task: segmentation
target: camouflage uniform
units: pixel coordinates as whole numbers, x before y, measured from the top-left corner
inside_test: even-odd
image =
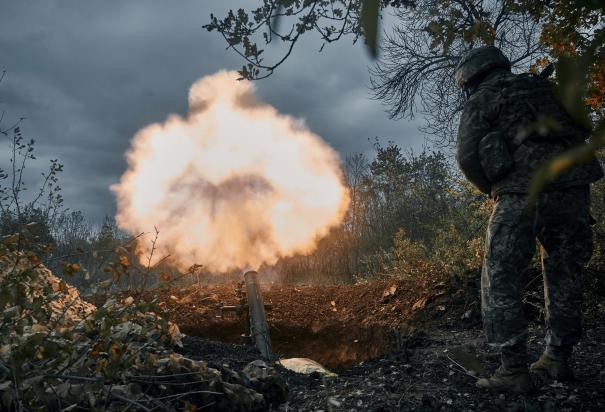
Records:
[[[572,346],[576,344],[581,334],[582,269],[592,255],[592,234],[589,218],[589,190],[586,185],[567,189],[547,192],[541,194],[533,210],[527,210],[525,196],[521,194],[507,194],[499,197],[494,208],[487,231],[485,260],[482,272],[482,303],[484,326],[488,342],[507,347],[526,341],[527,326],[522,306],[522,275],[534,255],[537,237],[540,243],[545,286],[546,320],[548,328],[547,343],[553,346]]]
[[[534,255],[536,237],[540,242],[545,286],[546,318],[548,328],[547,341],[550,346],[571,348],[579,339],[581,330],[582,269],[592,255],[592,236],[589,213],[589,184],[604,176],[597,160],[570,169],[544,188],[536,204],[527,209],[525,195],[533,175],[544,162],[575,144],[581,144],[587,136],[587,131],[576,125],[555,100],[547,80],[527,75],[514,75],[510,73],[510,63],[496,48],[490,48],[488,52],[496,55],[496,66],[488,68],[472,86],[461,117],[457,143],[457,161],[464,175],[481,190],[491,195],[496,201],[487,232],[485,257],[482,272],[482,309],[487,341],[502,348],[504,365],[518,366],[525,365],[525,347],[527,325],[522,306],[522,275]],[[559,122],[560,128],[541,134],[524,131],[542,114],[551,116]]]

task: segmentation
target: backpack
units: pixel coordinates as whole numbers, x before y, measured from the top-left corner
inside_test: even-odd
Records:
[[[501,103],[496,128],[504,131],[507,136],[507,142],[513,151],[525,141],[530,140],[542,142],[546,142],[555,140],[559,142],[563,141],[569,144],[579,143],[587,138],[589,131],[577,124],[564,108],[555,95],[552,84],[547,78],[533,74],[525,73],[512,76],[501,83]],[[548,118],[556,121],[553,125],[543,130],[537,130],[535,124],[542,118]]]
[[[568,147],[583,142],[588,136],[589,131],[577,124],[566,111],[556,97],[551,83],[548,79],[541,76],[530,74],[517,74],[488,87],[499,94],[498,114],[493,129],[497,131],[485,135],[479,143],[478,149],[481,165],[486,176],[492,182],[497,182],[508,174],[514,167],[514,153],[523,144],[528,141],[543,143],[563,143]],[[546,128],[540,125],[547,124],[551,127]]]

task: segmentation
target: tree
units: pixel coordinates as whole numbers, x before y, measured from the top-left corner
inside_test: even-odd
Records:
[[[381,216],[374,218],[373,227],[382,240],[380,246],[385,249],[391,248],[396,231],[403,228],[407,236],[414,241],[420,241],[430,248],[441,223],[449,218],[452,206],[450,195],[454,186],[451,170],[444,155],[438,152],[424,152],[417,155],[411,152],[403,153],[399,147],[393,144],[386,146],[376,145],[376,158],[371,162],[370,167],[373,193]]]
[[[243,8],[236,11],[230,10],[225,17],[219,18],[211,14],[209,23],[204,26],[208,31],[216,31],[222,35],[229,47],[245,60],[245,64],[239,72],[244,79],[261,79],[269,76],[282,64],[286,61],[303,35],[309,32],[317,32],[325,44],[335,42],[346,36],[351,36],[355,42],[364,34],[366,38],[377,39],[377,26],[378,11],[388,8],[403,8],[412,6],[416,0],[262,0],[262,6],[253,9],[248,13]],[[266,63],[262,42],[266,45],[275,41],[285,44],[285,51],[271,63]],[[375,43],[368,43],[373,46],[375,51]]]
[[[391,118],[413,117],[418,107],[427,116],[428,124],[423,130],[445,141],[452,141],[453,129],[463,97],[452,81],[454,69],[462,53],[480,44],[495,44],[503,48],[520,70],[527,70],[545,52],[539,42],[540,26],[525,9],[511,7],[511,0],[416,0],[412,1],[376,1],[376,13],[391,10],[397,18],[398,22],[392,33],[384,38],[381,48],[383,56],[372,71],[372,89],[375,97],[384,103]],[[263,0],[263,6],[248,13],[241,9],[236,13],[231,11],[223,20],[212,16],[210,24],[204,26],[210,31],[215,30],[222,34],[231,48],[247,61],[240,73],[244,79],[257,79],[267,77],[285,61],[302,35],[314,29],[326,45],[349,34],[356,42],[361,35],[367,40],[376,37],[369,29],[377,30],[377,24],[372,25],[367,22],[373,14],[368,11],[372,2],[335,0],[329,1],[297,1]],[[264,50],[254,39],[262,35],[265,45],[279,39],[288,44],[286,52],[276,63],[265,64]],[[293,18],[295,22],[283,32],[278,31],[276,21],[282,26]]]
[[[603,39],[599,40],[599,35],[605,24],[605,6],[601,0],[518,0],[514,2],[515,7],[527,10],[535,21],[540,22],[542,26],[540,42],[548,49],[551,59],[556,60],[563,56],[572,56],[577,57],[589,51],[595,40],[599,43],[593,61],[589,64],[587,80],[586,102],[597,117],[605,116],[605,55],[603,51]]]
[[[392,32],[384,36],[380,59],[372,70],[371,86],[374,96],[383,102],[391,118],[412,118],[417,110],[423,113],[427,122],[422,130],[435,138],[438,143],[448,144],[453,142],[463,99],[462,93],[453,81],[455,68],[461,56],[472,48],[482,45],[497,45],[510,59],[516,71],[528,71],[533,64],[545,55],[545,49],[539,41],[540,25],[527,10],[511,7],[510,0],[418,0],[412,10],[398,10],[394,12],[398,22]]]
[[[210,31],[215,30],[222,34],[229,46],[247,61],[240,72],[242,78],[255,79],[267,77],[286,60],[303,33],[317,31],[326,44],[334,41],[351,34],[355,41],[363,34],[373,55],[377,55],[381,13],[388,9],[394,10],[401,21],[384,45],[386,57],[374,67],[373,89],[376,96],[384,101],[392,117],[413,117],[418,101],[428,121],[424,131],[437,137],[437,142],[451,143],[462,96],[453,86],[453,78],[447,76],[461,52],[479,44],[495,44],[515,52],[520,45],[521,55],[511,54],[513,63],[527,65],[545,49],[556,63],[556,82],[560,98],[567,111],[579,122],[594,129],[586,145],[575,147],[548,162],[535,174],[528,201],[533,201],[544,185],[572,166],[590,160],[600,148],[605,147],[605,27],[605,3],[601,0],[394,0],[263,0],[263,5],[249,13],[241,9],[220,20],[211,14],[211,22],[203,27]],[[254,40],[260,33],[266,45],[276,38],[288,44],[286,53],[274,64],[264,64],[263,50]],[[289,17],[295,19],[289,31],[279,32],[278,23]],[[548,58],[540,57],[528,69],[534,71],[550,62]]]
[[[453,81],[453,70],[460,56],[472,47],[483,44],[496,44],[509,56],[518,71],[536,70],[564,55],[579,56],[587,51],[603,25],[605,13],[601,0],[411,0],[404,1],[371,0],[263,0],[262,5],[248,12],[242,9],[221,18],[212,15],[210,23],[204,26],[207,30],[220,32],[230,47],[243,57],[246,63],[240,72],[242,78],[257,79],[269,76],[287,59],[302,36],[310,32],[317,32],[325,45],[347,36],[357,41],[362,35],[370,47],[376,47],[381,14],[391,11],[399,20],[392,32],[384,37],[381,48],[383,55],[372,70],[372,89],[374,96],[384,103],[390,116],[396,118],[410,118],[420,110],[428,121],[423,129],[439,143],[451,144],[462,98]],[[601,42],[590,66],[589,83],[585,97],[595,114],[602,116],[605,105],[605,62]],[[265,63],[264,45],[275,41],[286,44],[285,52],[272,63]]]

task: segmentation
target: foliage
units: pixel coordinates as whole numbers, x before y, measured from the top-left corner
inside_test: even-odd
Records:
[[[424,130],[439,137],[445,142],[451,142],[452,132],[462,101],[462,95],[453,82],[442,79],[452,79],[455,66],[463,53],[473,47],[483,44],[496,44],[509,54],[515,66],[524,71],[545,53],[538,40],[540,26],[523,7],[512,8],[510,0],[493,0],[477,2],[472,0],[352,1],[339,0],[300,1],[264,0],[262,6],[247,12],[243,8],[220,19],[211,15],[211,22],[205,26],[208,30],[220,32],[230,46],[248,62],[240,72],[242,78],[255,79],[267,77],[288,58],[300,36],[315,30],[326,44],[350,35],[355,42],[361,35],[365,38],[371,54],[376,57],[380,48],[383,56],[372,72],[372,88],[375,96],[385,104],[390,115],[395,118],[412,117],[418,108],[427,116],[428,124]],[[265,65],[262,55],[265,50],[258,44],[268,44],[277,39],[289,44],[286,53],[274,64]],[[392,12],[397,22],[393,31],[380,42],[380,20],[385,12]],[[275,23],[287,26],[286,35],[277,33]]]
[[[156,252],[155,244],[160,232],[153,234],[143,233],[133,237],[120,232],[112,218],[106,217],[100,228],[94,229],[86,220],[80,211],[61,214],[53,230],[55,242],[52,252],[47,259],[48,266],[56,273],[68,277],[72,283],[84,292],[92,292],[91,286],[99,282],[109,284],[114,291],[127,290],[136,295],[145,289],[166,286],[177,280],[187,279],[187,275],[181,273],[166,260],[167,256],[151,264],[153,255],[141,259],[140,242],[148,241],[152,243],[152,251]],[[76,262],[79,266],[78,277],[64,268],[69,267],[68,262]]]
[[[0,170],[0,233],[6,234],[19,233],[26,231],[32,236],[45,243],[51,243],[51,226],[54,219],[63,211],[63,199],[58,181],[59,174],[64,168],[56,159],[51,160],[48,170],[42,173],[42,180],[31,196],[26,196],[28,188],[24,177],[28,162],[36,159],[33,140],[26,141],[19,126],[14,125],[0,133],[8,139],[10,171]]]
[[[471,186],[453,178],[451,183],[447,188],[436,189],[433,193],[433,197],[440,197],[448,207],[431,216],[417,215],[416,219],[427,219],[426,225],[432,227],[429,235],[423,238],[415,238],[409,235],[404,225],[397,231],[394,237],[394,243],[389,256],[386,274],[409,279],[414,279],[420,277],[440,277],[467,272],[480,266],[483,256],[484,233],[492,202],[479,195]]]
[[[440,143],[451,144],[462,100],[461,92],[454,87],[452,72],[462,53],[480,44],[494,44],[502,48],[520,70],[536,71],[551,61],[559,61],[557,80],[565,100],[574,102],[566,105],[571,112],[579,112],[587,102],[596,118],[602,117],[605,98],[605,71],[602,28],[605,17],[605,7],[600,0],[488,0],[484,1],[454,0],[379,1],[310,0],[304,1],[263,0],[263,5],[248,13],[242,8],[222,19],[211,16],[211,22],[205,26],[210,31],[215,30],[223,35],[229,46],[245,58],[248,64],[240,72],[243,78],[253,79],[267,77],[286,60],[302,34],[316,30],[325,43],[336,41],[345,35],[353,35],[354,42],[363,33],[372,52],[378,44],[380,15],[390,8],[399,21],[391,35],[387,35],[382,43],[384,55],[373,70],[372,87],[376,97],[384,102],[392,117],[413,117],[418,105],[428,121],[424,131],[437,137]],[[597,127],[595,135],[587,149],[574,152],[546,166],[536,179],[536,187],[540,187],[560,171],[583,160],[604,144],[603,127]],[[261,56],[263,50],[255,39],[259,34],[267,45],[276,38],[289,44],[286,54],[275,64],[265,65]],[[277,23],[290,17],[296,19],[289,31],[279,35]]]
[[[553,59],[558,59],[563,56],[578,56],[584,53],[589,49],[597,31],[605,24],[605,15],[602,2],[595,0],[578,0],[574,1],[562,0],[541,0],[537,1],[517,0],[515,6],[528,11],[535,20],[541,22],[543,26],[540,41],[548,48]],[[588,69],[588,88],[586,101],[593,111],[601,116],[605,113],[605,72],[604,57],[601,53]]]
[[[394,276],[414,281],[420,278],[442,278],[457,274],[461,274],[480,267],[483,257],[483,233],[475,233],[471,238],[463,238],[462,234],[452,226],[441,229],[434,242],[434,247],[429,249],[421,242],[414,242],[409,239],[402,230],[396,234],[390,265],[387,272]]]
[[[223,381],[219,371],[208,368],[204,362],[187,359],[173,352],[173,347],[181,345],[181,335],[176,325],[167,321],[155,303],[136,302],[131,296],[121,300],[111,298],[101,307],[97,308],[81,300],[77,291],[44,268],[35,254],[21,252],[15,249],[16,243],[5,237],[0,244],[0,376],[1,402],[3,410],[124,410],[130,408],[145,410],[160,408],[164,410],[179,410],[213,406],[219,410],[255,410],[266,406],[262,395],[240,384],[244,382],[232,371],[231,383]]]
[[[545,56],[545,49],[539,42],[540,26],[526,10],[510,8],[510,0],[490,0],[477,2],[470,0],[418,0],[412,10],[395,10],[396,22],[391,32],[385,34],[382,43],[382,51],[380,59],[372,70],[371,86],[374,97],[383,102],[392,118],[413,118],[416,112],[421,112],[426,120],[422,130],[440,144],[452,144],[458,119],[464,100],[462,94],[453,81],[455,68],[462,55],[472,48],[483,45],[496,45],[509,57],[516,71],[527,71],[533,63]]]
[[[282,64],[287,60],[302,35],[311,32],[317,32],[325,45],[339,40],[344,36],[352,36],[355,42],[361,36],[365,36],[368,45],[373,53],[377,53],[379,11],[389,7],[399,8],[412,5],[414,0],[262,0],[262,5],[247,12],[243,9],[231,10],[221,19],[211,14],[210,22],[203,27],[210,31],[216,31],[222,35],[229,47],[242,57],[246,63],[239,72],[243,79],[261,79],[269,76]],[[284,54],[273,63],[265,63],[264,46],[274,41],[278,41],[286,45]]]

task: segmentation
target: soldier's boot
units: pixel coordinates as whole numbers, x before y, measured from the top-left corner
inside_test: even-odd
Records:
[[[535,389],[528,370],[527,366],[515,367],[513,368],[501,365],[491,377],[479,379],[476,384],[477,387],[500,392],[527,393],[531,392]]]
[[[572,351],[572,347],[555,347],[549,346],[537,361],[531,364],[530,368],[534,371],[540,371],[544,372],[553,379],[561,382],[573,380],[574,376],[573,370],[569,363]]]
[[[511,346],[502,347],[501,359],[502,363],[492,376],[488,378],[482,378],[477,381],[476,386],[480,388],[501,392],[525,393],[534,391],[535,388],[527,367],[527,351],[525,342],[521,342]]]

